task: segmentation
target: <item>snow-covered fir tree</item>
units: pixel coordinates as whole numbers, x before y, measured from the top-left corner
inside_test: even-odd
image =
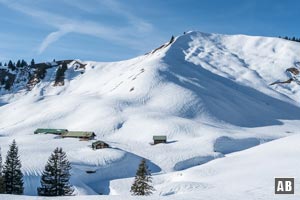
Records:
[[[23,175],[21,169],[21,162],[19,158],[18,151],[18,147],[15,140],[13,140],[12,144],[11,144],[7,153],[6,160],[3,168],[3,172],[5,185],[5,193],[10,194],[23,194],[24,187],[23,186]]]
[[[63,148],[56,148],[49,158],[42,175],[41,180],[41,185],[42,186],[37,189],[38,193],[38,195],[43,196],[63,196],[72,195],[72,194],[74,190],[72,186],[70,185],[69,180],[71,175],[70,174],[71,165],[69,161],[67,160],[66,153],[61,149]]]
[[[148,167],[145,159],[142,159],[140,164],[136,173],[135,179],[130,191],[132,194],[133,195],[143,195],[148,196],[146,195],[151,195],[154,190],[153,186],[151,185],[152,181],[151,171],[150,171]]]

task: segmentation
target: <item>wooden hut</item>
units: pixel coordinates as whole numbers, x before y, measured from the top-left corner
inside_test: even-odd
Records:
[[[153,136],[153,142],[154,144],[165,143],[167,142],[167,136],[161,135],[159,136]]]
[[[51,129],[39,128],[35,130],[34,133],[35,134],[50,134],[61,135],[69,131],[66,129]]]
[[[109,148],[109,145],[103,141],[97,140],[99,141],[96,141],[92,143],[92,147],[94,150],[97,149]]]
[[[96,136],[94,132],[78,131],[70,131],[66,132],[62,134],[61,135],[62,138],[67,138],[65,137],[74,138],[78,138],[84,140],[90,140],[94,139],[95,135]]]

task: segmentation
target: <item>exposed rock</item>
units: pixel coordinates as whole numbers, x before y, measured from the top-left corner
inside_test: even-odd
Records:
[[[295,67],[291,67],[287,69],[286,70],[287,74],[292,78],[287,79],[289,80],[283,81],[276,81],[270,84],[270,85],[281,84],[285,84],[293,82],[293,81],[300,85],[300,80],[298,79],[299,77],[299,69],[298,69]]]

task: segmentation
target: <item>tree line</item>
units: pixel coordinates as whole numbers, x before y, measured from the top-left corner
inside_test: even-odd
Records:
[[[0,63],[0,67],[4,66],[13,71],[15,71],[17,69],[21,69],[25,67],[32,67],[36,64],[35,63],[34,59],[32,59],[29,65],[25,60],[21,59],[22,60],[17,60],[17,62],[13,62],[12,60],[9,60],[7,64],[6,61],[3,66],[1,61]]]
[[[37,188],[37,194],[40,196],[68,196],[73,195],[74,191],[74,187],[70,183],[70,176],[71,164],[68,160],[66,154],[62,148],[57,147],[50,156],[42,174],[40,182],[41,186]],[[14,139],[9,147],[4,164],[2,166],[2,157],[0,151],[0,194],[9,194],[22,195],[24,192],[23,172],[22,174],[21,167],[22,167],[17,144]],[[143,196],[151,195],[154,190],[153,186],[151,185],[152,181],[152,177],[151,172],[148,167],[145,159],[142,159],[137,170],[135,177],[134,182],[131,187],[130,191],[132,195],[145,195]]]
[[[300,42],[300,38],[293,37],[289,37],[287,36],[283,37],[279,36],[279,38],[280,38],[292,41],[299,42]]]
[[[19,79],[23,79],[21,80],[24,84],[24,87],[30,88],[40,81],[41,80],[45,78],[47,71],[48,68],[53,67],[57,67],[54,86],[59,86],[64,85],[65,73],[68,68],[67,63],[68,62],[60,62],[60,64],[56,63],[55,59],[52,60],[55,64],[51,65],[51,63],[44,63],[36,64],[34,59],[31,60],[30,64],[28,64],[25,60],[21,59],[23,60],[18,60],[16,63],[10,60],[7,64],[5,62],[3,66],[1,61],[0,64],[0,90],[2,85],[5,90],[10,90],[13,86],[16,81],[20,82]],[[22,76],[16,76],[16,74],[20,74]]]

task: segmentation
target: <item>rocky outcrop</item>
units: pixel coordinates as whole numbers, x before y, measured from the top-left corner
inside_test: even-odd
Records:
[[[299,76],[299,72],[300,73],[298,68],[294,67],[289,67],[291,68],[286,69],[286,72],[290,78],[288,80],[282,81],[276,81],[270,84],[271,85],[281,84],[285,84],[293,82],[297,82],[295,83],[300,84]]]
[[[61,61],[48,62],[38,63],[31,66],[27,66],[23,68],[17,68],[13,71],[7,68],[0,68],[0,90],[6,91],[10,91],[14,89],[17,90],[22,89],[31,90],[40,82],[45,78],[48,70],[50,69],[57,68],[55,80],[53,86],[63,86],[64,84],[65,75],[64,74],[70,64],[76,70],[85,70],[86,65],[77,60],[59,60]]]

